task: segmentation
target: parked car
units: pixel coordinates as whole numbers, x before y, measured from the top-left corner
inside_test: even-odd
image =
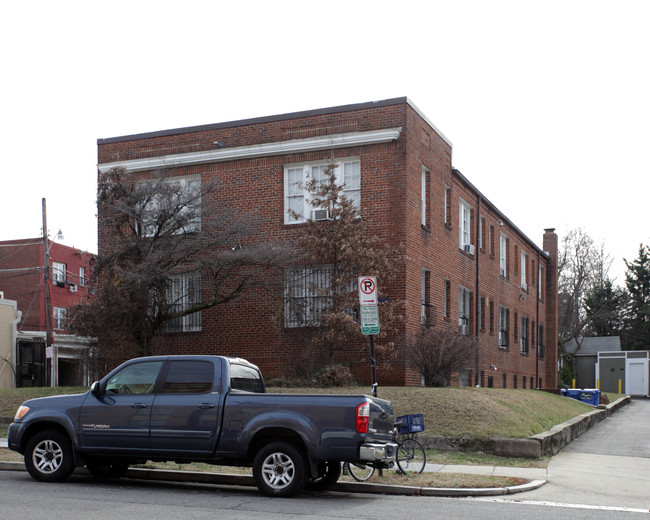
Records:
[[[104,477],[121,477],[131,465],[151,461],[205,462],[211,464],[251,467],[258,490],[269,496],[292,496],[303,489],[326,490],[339,479],[341,462],[362,463],[379,459],[389,463],[394,460],[396,446],[393,441],[394,412],[390,402],[365,395],[327,395],[266,393],[264,381],[258,367],[242,359],[216,356],[158,356],[133,359],[119,366],[83,394],[33,399],[21,404],[8,433],[9,448],[23,454],[28,472],[36,481],[64,481],[77,466],[86,466],[93,475]]]

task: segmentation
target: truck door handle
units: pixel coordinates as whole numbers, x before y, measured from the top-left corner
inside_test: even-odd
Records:
[[[146,408],[147,406],[147,404],[145,403],[134,403],[130,406],[133,408]]]
[[[200,409],[210,409],[215,407],[216,405],[212,403],[201,403],[199,406]]]

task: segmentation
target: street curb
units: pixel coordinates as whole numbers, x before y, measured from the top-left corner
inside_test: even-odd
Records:
[[[368,483],[339,482],[333,487],[332,491],[355,493],[413,496],[439,496],[443,497],[480,496],[497,496],[513,494],[537,489],[546,483],[546,480],[534,480],[528,483],[515,486],[496,488],[441,488],[421,487]],[[132,468],[127,471],[126,477],[136,479],[169,482],[186,482],[218,485],[255,487],[253,476],[234,474],[227,474],[200,472],[147,469],[142,468]],[[26,471],[24,463],[20,462],[0,462],[0,471]],[[75,469],[75,474],[90,475],[85,467]]]

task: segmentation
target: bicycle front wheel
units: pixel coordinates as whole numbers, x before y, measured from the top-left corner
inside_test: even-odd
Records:
[[[356,480],[360,482],[366,481],[374,475],[375,469],[373,466],[367,465],[350,463],[346,463],[348,468],[348,473]]]
[[[418,474],[422,473],[426,464],[426,455],[424,449],[420,443],[414,439],[405,439],[398,447],[396,461],[400,472],[404,474]]]

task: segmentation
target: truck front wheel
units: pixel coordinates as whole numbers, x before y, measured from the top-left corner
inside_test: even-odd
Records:
[[[61,482],[68,478],[75,468],[73,451],[71,443],[66,435],[56,430],[45,430],[36,434],[27,442],[25,454],[25,466],[30,475],[36,480],[46,482]]]
[[[256,455],[253,462],[253,477],[258,488],[264,495],[275,497],[289,497],[295,495],[304,488],[306,481],[306,467],[305,458],[301,452],[293,446],[284,442],[276,442],[263,447]]]

